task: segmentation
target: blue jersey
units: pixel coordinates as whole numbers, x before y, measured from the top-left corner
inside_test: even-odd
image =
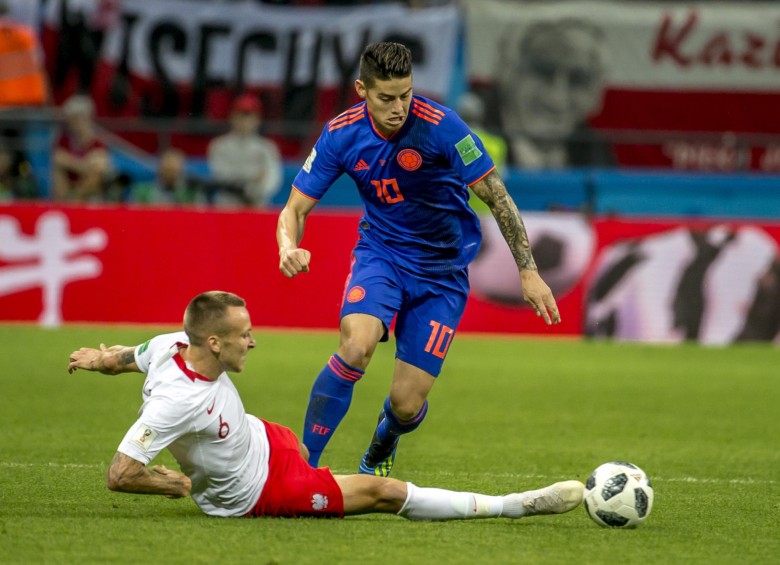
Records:
[[[356,105],[332,120],[327,124],[303,167],[294,180],[293,187],[311,199],[319,200],[342,173],[349,174],[358,188],[365,209],[359,230],[362,241],[389,254],[400,266],[416,272],[449,273],[465,268],[477,254],[481,238],[478,218],[468,204],[469,187],[495,168],[482,143],[454,111],[423,97],[413,96],[408,117],[402,128],[387,139],[374,127],[365,102]]]

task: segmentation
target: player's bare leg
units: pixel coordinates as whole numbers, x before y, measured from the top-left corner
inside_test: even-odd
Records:
[[[427,412],[427,397],[435,382],[435,377],[423,370],[396,358],[394,374],[390,392],[379,418],[376,430],[359,466],[359,473],[381,476],[388,476],[395,461],[395,455],[400,435],[414,431],[422,422]]]
[[[401,419],[405,421],[414,418],[420,411],[424,405],[436,379],[433,375],[419,368],[400,360],[396,358],[390,393],[390,402],[394,413]]]
[[[559,482],[544,488],[522,493],[515,493],[503,496],[494,496],[477,493],[452,491],[443,489],[419,487],[390,478],[365,475],[335,476],[342,492],[345,514],[359,514],[375,512],[395,513],[411,520],[445,520],[502,517],[515,518],[537,515],[564,513],[574,509],[582,502],[584,487],[581,482],[573,480]]]
[[[405,503],[407,496],[407,484],[395,479],[364,475],[335,475],[336,480],[342,492],[345,515],[372,513],[398,513]]]
[[[302,438],[310,453],[308,460],[312,466],[317,466],[322,452],[349,408],[355,383],[362,378],[365,369],[370,361],[377,344],[384,334],[385,329],[381,321],[376,317],[364,314],[350,314],[341,319],[339,349],[329,360],[316,379],[313,385],[306,414]]]
[[[361,370],[366,369],[380,340],[386,331],[380,319],[368,314],[350,314],[343,317],[340,324],[340,339],[338,354],[350,365]]]

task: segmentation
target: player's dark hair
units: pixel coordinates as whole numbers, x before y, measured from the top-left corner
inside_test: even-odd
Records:
[[[225,322],[229,307],[245,307],[246,303],[242,298],[232,293],[221,291],[210,291],[199,294],[192,299],[185,310],[184,321],[184,330],[187,334],[192,345],[203,345],[210,334],[223,335],[230,330]]]
[[[412,58],[411,51],[405,46],[399,43],[389,42],[370,43],[363,51],[360,60],[359,78],[368,89],[374,87],[376,80],[387,80],[407,77],[412,74]]]

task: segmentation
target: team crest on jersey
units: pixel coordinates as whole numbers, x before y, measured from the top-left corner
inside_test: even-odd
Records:
[[[355,286],[348,292],[347,297],[347,301],[351,303],[355,303],[361,301],[365,297],[366,293],[363,287],[359,286]]]
[[[130,442],[145,451],[148,451],[153,441],[158,435],[151,427],[141,422],[139,422],[132,434]]]
[[[416,150],[407,148],[399,152],[397,156],[397,162],[402,168],[408,171],[414,171],[420,168],[422,164],[422,157]]]
[[[317,155],[316,149],[312,148],[311,152],[304,163],[302,168],[305,172],[309,173],[311,172],[311,168]]]
[[[329,504],[329,500],[327,496],[322,494],[313,494],[311,501],[313,510],[322,510],[327,509]]]

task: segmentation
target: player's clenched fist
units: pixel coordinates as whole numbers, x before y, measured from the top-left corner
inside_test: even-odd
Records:
[[[284,249],[280,249],[280,272],[290,279],[301,272],[308,272],[310,263],[311,253],[307,250],[300,248],[290,250]]]

